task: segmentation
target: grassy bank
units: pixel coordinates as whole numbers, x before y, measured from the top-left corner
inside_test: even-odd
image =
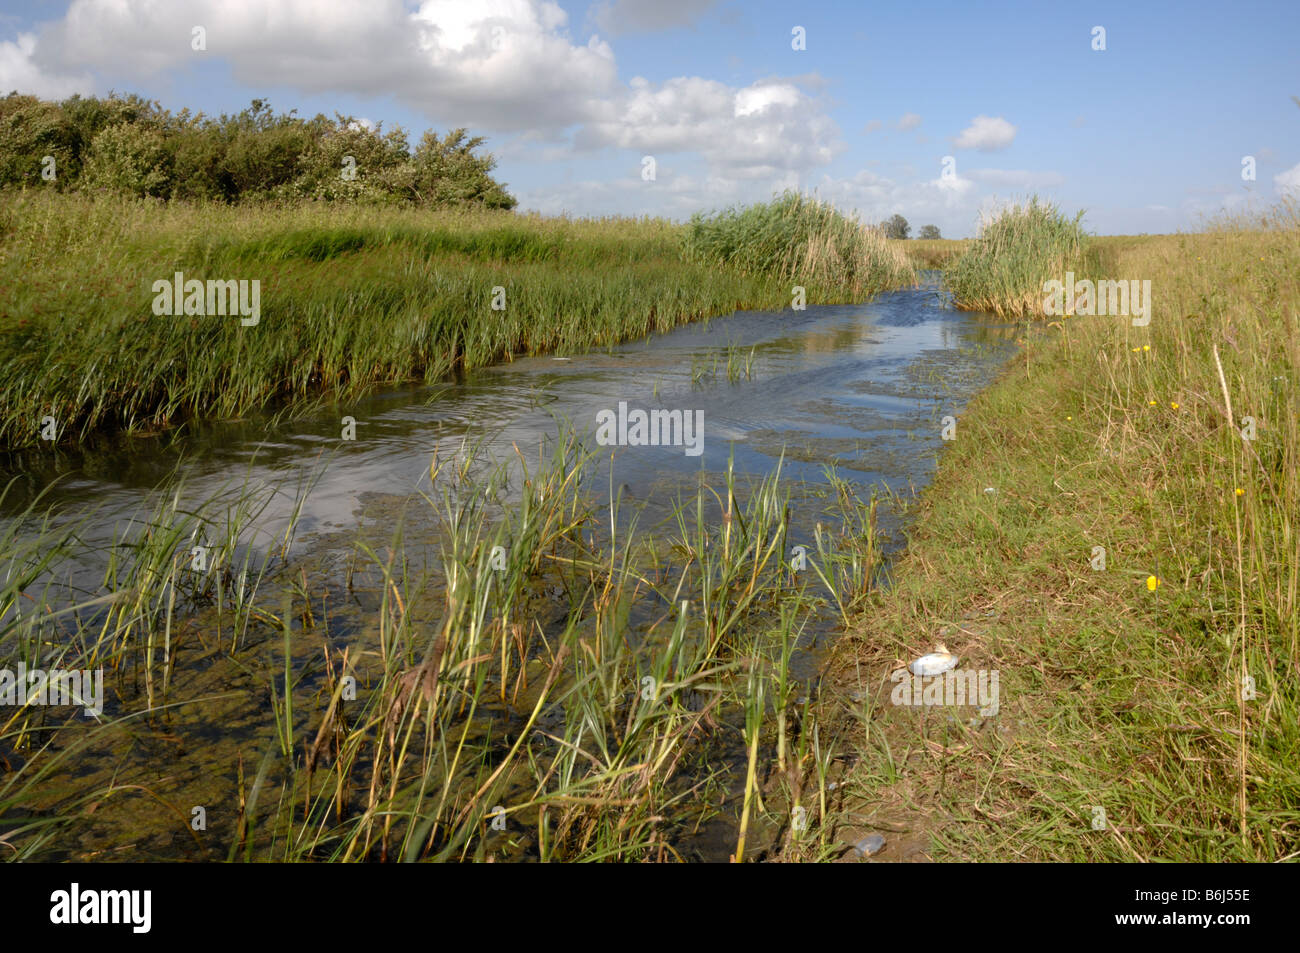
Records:
[[[138,202],[30,192],[0,194],[0,284],[7,290],[0,318],[0,445],[18,447],[39,443],[51,417],[59,439],[73,441],[104,429],[150,430],[197,417],[234,417],[279,401],[293,404],[330,390],[344,398],[385,382],[427,380],[523,354],[601,347],[739,308],[788,308],[794,284],[804,285],[809,303],[855,300],[914,279],[912,266],[869,231],[811,202],[781,200],[737,220],[723,216],[687,227],[656,220],[576,220],[519,216],[512,213],[316,206],[248,208]],[[177,271],[187,279],[261,282],[258,323],[247,327],[238,315],[154,314],[154,281],[171,281]]]
[[[839,644],[834,666],[840,699],[823,715],[856,750],[858,761],[831,816],[843,838],[878,830],[892,843],[880,859],[1198,861],[1294,859],[1300,852],[1300,712],[1296,675],[1300,629],[1300,323],[1300,232],[1293,212],[1268,221],[1189,235],[1098,240],[1110,270],[1079,277],[1151,280],[1155,312],[1145,328],[1124,317],[1071,317],[1027,331],[1023,356],[967,409],[914,516],[908,550],[854,633]],[[982,718],[976,709],[892,705],[889,675],[942,640],[965,668],[1000,671],[1000,713]],[[1061,264],[1051,248],[1015,245],[994,275],[1026,274]],[[1001,314],[1024,308],[1022,285],[1002,284]]]

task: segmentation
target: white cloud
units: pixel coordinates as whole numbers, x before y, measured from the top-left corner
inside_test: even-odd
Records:
[[[88,92],[93,86],[93,78],[86,72],[56,72],[45,69],[34,59],[39,38],[33,33],[18,34],[16,41],[0,41],[0,96],[12,90],[48,99],[61,99],[78,92]]]
[[[738,90],[720,82],[694,77],[680,77],[656,85],[640,77],[631,80],[627,95],[600,103],[600,117],[583,125],[574,139],[579,149],[611,147],[633,149],[648,154],[694,152],[703,156],[716,169],[727,169],[731,175],[754,178],[772,176],[781,171],[797,171],[828,163],[843,147],[836,126],[798,86],[766,80]]]
[[[1274,186],[1276,191],[1279,195],[1300,199],[1300,163],[1273,177]]]
[[[916,113],[907,112],[898,120],[897,127],[900,131],[907,131],[919,127],[922,122],[922,117]]]
[[[881,129],[883,125],[882,120],[874,119],[867,122],[863,130],[865,134],[870,134]]]
[[[592,113],[592,101],[619,91],[613,50],[594,35],[585,44],[572,41],[566,33],[568,14],[552,0],[424,0],[411,10],[403,0],[198,0],[163,3],[152,0],[73,0],[63,20],[45,26],[19,58],[7,43],[0,54],[0,86],[35,88],[54,86],[94,92],[87,69],[111,79],[132,81],[218,59],[227,62],[236,81],[251,87],[282,86],[311,93],[342,91],[356,95],[392,96],[441,121],[500,131],[578,123]],[[206,30],[206,51],[191,49],[191,31],[196,24]]]
[[[954,142],[955,149],[974,149],[982,151],[994,151],[1006,148],[1013,142],[1018,129],[1002,117],[991,117],[980,114],[972,120],[971,125],[961,132]]]
[[[794,107],[800,104],[803,95],[797,87],[787,84],[770,83],[770,84],[752,86],[738,91],[735,95],[734,115],[738,117],[757,114],[772,106]]]

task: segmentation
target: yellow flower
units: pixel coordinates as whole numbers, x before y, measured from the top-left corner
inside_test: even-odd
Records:
[[[1238,497],[1245,495],[1245,490],[1241,488],[1236,488],[1235,493]]]
[[[1171,402],[1171,408],[1176,410],[1179,409],[1180,405],[1176,402]]]
[[[1072,421],[1072,416],[1067,416],[1067,421]]]
[[[1143,345],[1142,350],[1144,351],[1148,351],[1150,350],[1150,346],[1148,345]]]
[[[1149,591],[1155,591],[1162,582],[1154,575],[1149,575],[1147,579],[1147,587]]]
[[[1149,406],[1156,406],[1157,402],[1153,399],[1149,401]]]
[[[1135,353],[1139,352],[1140,349],[1136,347],[1130,349]]]

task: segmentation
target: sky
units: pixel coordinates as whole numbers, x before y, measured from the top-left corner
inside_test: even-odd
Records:
[[[923,2],[736,2],[732,0],[425,0],[0,0],[0,95],[15,90],[48,98],[134,92],[174,110],[236,113],[256,97],[304,116],[339,113],[406,129],[414,145],[425,129],[469,128],[499,160],[495,174],[527,209],[549,214],[687,217],[798,188],[873,223],[901,213],[914,228],[933,223],[945,237],[969,237],[1002,205],[1036,194],[1073,215],[1083,209],[1085,228],[1102,235],[1194,231],[1220,215],[1264,209],[1300,191],[1300,2]]]

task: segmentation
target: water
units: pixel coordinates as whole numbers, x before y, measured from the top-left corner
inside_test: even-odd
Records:
[[[266,417],[195,425],[181,437],[123,438],[91,451],[32,454],[0,464],[0,479],[20,481],[0,517],[19,511],[37,490],[54,483],[48,498],[71,508],[94,505],[103,534],[140,512],[145,495],[179,466],[189,495],[200,500],[231,484],[271,485],[281,491],[260,521],[268,539],[278,537],[290,517],[297,487],[317,478],[297,525],[299,536],[352,528],[369,500],[427,490],[430,457],[455,458],[465,440],[484,440],[489,456],[505,460],[518,449],[535,462],[539,445],[556,432],[558,419],[593,435],[599,410],[664,408],[704,414],[703,453],[692,457],[680,447],[612,447],[614,486],[654,511],[669,504],[676,489],[695,485],[699,472],[721,473],[733,453],[738,474],[766,474],[784,454],[786,477],[819,483],[828,464],[848,480],[895,489],[923,486],[934,467],[943,416],[958,414],[966,399],[987,382],[1007,356],[1015,328],[951,309],[933,279],[919,289],[892,292],[862,305],[808,307],[804,312],[744,312],[599,352],[520,359],[435,387],[394,389],[285,423]],[[340,439],[347,415],[356,420],[356,441]],[[752,350],[748,378],[740,366]],[[728,380],[729,356],[738,379]]]
[[[614,446],[602,448],[606,460],[591,491],[598,505],[614,494],[624,503],[620,514],[653,531],[701,481],[718,489],[729,463],[740,478],[765,476],[779,464],[791,486],[792,530],[807,534],[825,515],[826,467],[868,496],[874,488],[907,496],[925,485],[936,467],[943,417],[958,417],[966,401],[997,373],[1011,351],[1015,328],[985,316],[954,311],[932,277],[920,288],[885,294],[866,304],[737,314],[599,352],[520,359],[435,386],[393,388],[345,405],[327,404],[292,421],[265,416],[195,425],[180,433],[102,441],[91,449],[27,454],[0,462],[0,479],[19,481],[0,511],[0,520],[10,519],[44,487],[69,521],[94,510],[81,535],[88,554],[60,579],[92,594],[103,581],[103,552],[128,521],[147,515],[149,494],[172,473],[183,473],[185,499],[203,501],[225,488],[266,486],[275,493],[248,543],[253,549],[274,547],[300,504],[290,566],[339,566],[362,529],[380,541],[389,539],[397,521],[430,510],[418,494],[429,491],[429,459],[452,460],[474,441],[487,459],[533,461],[567,421],[594,447],[597,415],[620,407],[676,410],[703,417],[702,443],[696,456],[682,446]],[[177,712],[172,722],[79,764],[76,773],[86,783],[104,784],[127,768],[155,778],[164,763],[183,803],[229,803],[235,797],[230,765],[265,749],[268,732],[266,672],[248,668],[268,652],[255,644],[237,664],[223,653],[200,624],[185,636],[203,646],[179,657],[169,699],[212,699]],[[130,842],[135,859],[195,857],[187,837],[164,830],[144,800],[82,830],[73,856],[92,856]],[[374,600],[353,599],[350,606],[331,601],[327,640],[357,652],[375,649]],[[837,620],[829,617],[810,629],[793,674],[812,679]],[[320,634],[292,650],[308,689],[320,681]],[[723,856],[734,836],[726,826],[701,833],[697,856]],[[887,500],[879,515],[887,552],[901,544],[900,519]],[[341,440],[345,416],[355,420],[355,441]],[[646,618],[661,609],[658,604],[638,609]],[[110,698],[106,714],[120,714]]]

